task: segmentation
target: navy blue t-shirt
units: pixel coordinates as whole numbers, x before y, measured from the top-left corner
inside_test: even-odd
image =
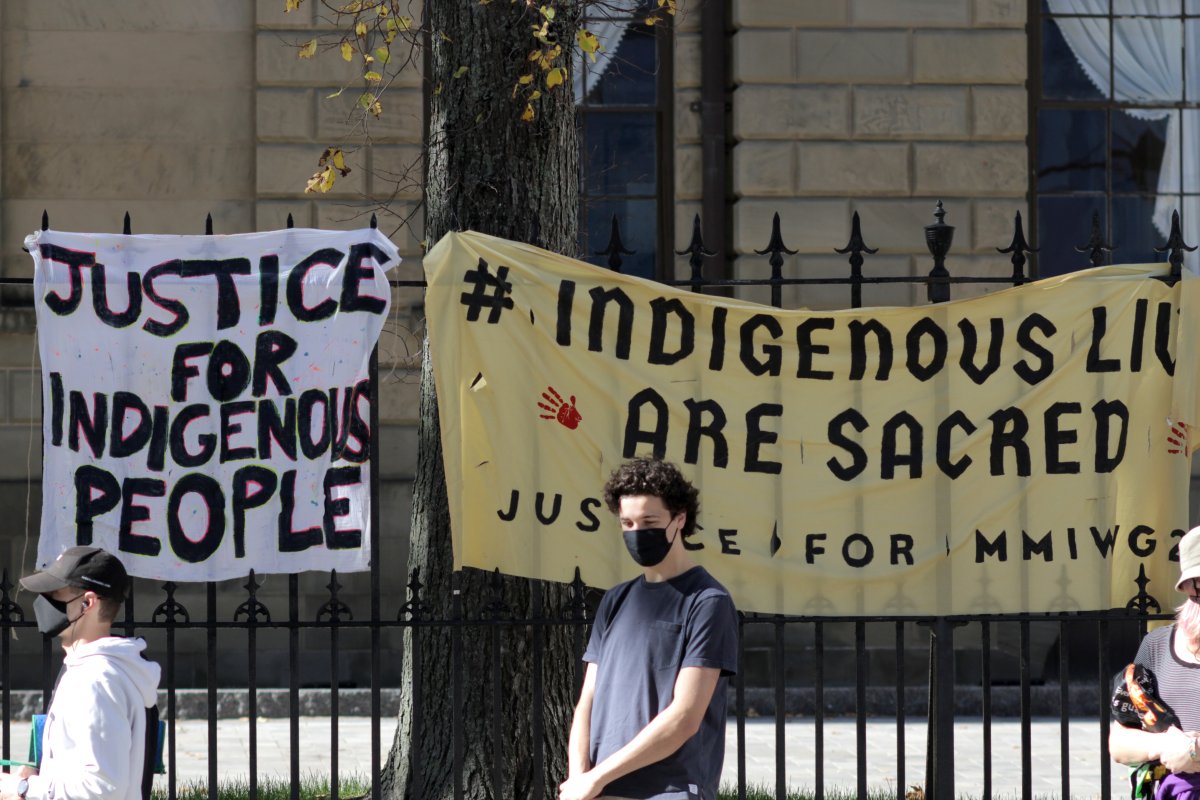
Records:
[[[652,584],[641,577],[609,589],[600,603],[584,660],[597,665],[597,677],[590,721],[590,756],[593,767],[624,746],[672,702],[675,680],[683,667],[710,667],[722,672],[698,732],[669,757],[615,780],[604,788],[603,794],[631,798],[664,800],[715,799],[724,756],[728,679],[737,669],[738,625],[735,607],[728,592],[701,566],[666,581]]]

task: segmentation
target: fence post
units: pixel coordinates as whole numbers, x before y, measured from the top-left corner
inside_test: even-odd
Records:
[[[944,616],[933,619],[930,626],[931,641],[930,688],[928,703],[929,725],[929,745],[927,749],[926,794],[928,800],[954,800],[954,682],[953,623]]]
[[[938,200],[934,214],[936,222],[924,227],[927,246],[934,259],[934,266],[928,275],[927,290],[928,302],[933,303],[947,302],[950,298],[950,275],[945,265],[945,258],[952,244],[955,227],[944,223],[946,213],[943,207],[943,202]]]

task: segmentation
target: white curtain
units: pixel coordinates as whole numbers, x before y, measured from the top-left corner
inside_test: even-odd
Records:
[[[1110,88],[1109,49],[1109,21],[1105,18],[1055,18],[1056,23],[1083,71],[1105,97],[1111,93],[1115,101],[1143,103],[1172,103],[1185,98],[1185,68],[1187,99],[1200,98],[1200,19],[1181,23],[1179,16],[1115,19],[1112,34],[1112,84]],[[1159,177],[1153,223],[1164,238],[1169,234],[1172,210],[1180,209],[1185,240],[1192,245],[1200,238],[1200,205],[1194,197],[1186,197],[1179,209],[1179,192],[1200,189],[1200,110],[1121,109],[1123,113],[1145,120],[1167,120],[1165,147]],[[1180,14],[1180,0],[1114,0],[1113,11],[1118,14]],[[1109,0],[1047,0],[1053,14],[1109,14]],[[1199,260],[1195,254],[1188,254],[1187,263],[1194,268]],[[1182,64],[1184,38],[1187,42],[1188,64]]]
[[[573,83],[575,102],[580,103],[597,84],[611,63],[629,26],[636,20],[632,15],[638,11],[640,0],[607,0],[591,13],[603,15],[601,19],[590,19],[582,26],[596,36],[603,49],[597,51],[595,64],[577,46],[573,46]]]

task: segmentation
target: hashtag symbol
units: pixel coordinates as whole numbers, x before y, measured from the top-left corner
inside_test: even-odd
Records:
[[[507,296],[512,291],[512,285],[506,280],[509,270],[508,266],[500,266],[494,276],[489,272],[487,262],[480,258],[477,268],[464,273],[464,280],[475,285],[471,291],[462,293],[460,300],[463,305],[467,307],[467,320],[473,322],[479,319],[482,308],[489,306],[487,323],[493,324],[497,323],[503,310],[513,308],[513,299]]]

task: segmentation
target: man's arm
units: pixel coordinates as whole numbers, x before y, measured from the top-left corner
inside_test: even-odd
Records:
[[[28,800],[43,800],[49,796],[74,800],[107,800],[124,796],[132,780],[140,781],[140,776],[130,776],[129,754],[133,746],[133,723],[124,704],[118,696],[116,687],[102,685],[94,681],[81,690],[72,689],[68,700],[76,705],[67,733],[70,743],[69,758],[56,759],[53,775],[45,773],[29,777]]]
[[[570,735],[568,749],[569,770],[568,778],[590,771],[590,718],[596,683],[597,667],[596,663],[588,663],[586,669],[580,696],[575,709]]]
[[[642,767],[658,762],[675,752],[698,731],[721,674],[720,669],[704,667],[684,667],[680,672],[675,682],[672,702],[646,725],[631,741],[586,773],[574,775],[560,786],[560,800],[590,800],[599,795],[607,784]]]

